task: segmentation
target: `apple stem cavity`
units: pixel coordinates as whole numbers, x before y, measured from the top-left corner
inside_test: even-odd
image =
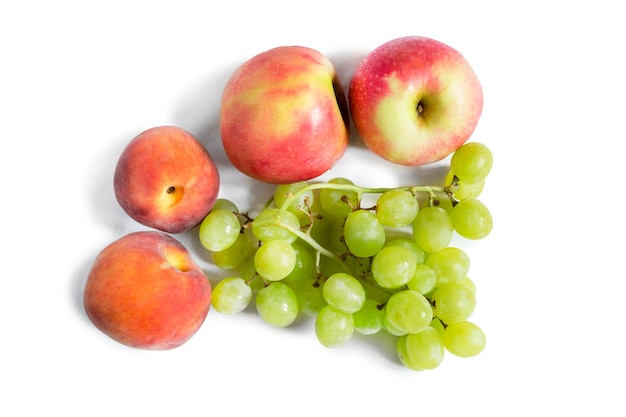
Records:
[[[423,113],[424,112],[424,108],[422,103],[421,101],[417,103],[416,109],[418,116],[421,116]]]

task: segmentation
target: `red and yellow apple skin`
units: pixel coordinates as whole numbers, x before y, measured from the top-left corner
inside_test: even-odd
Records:
[[[118,160],[114,175],[114,189],[117,200],[125,212],[132,218],[143,225],[166,232],[175,234],[189,230],[200,223],[213,206],[219,192],[220,182],[218,169],[211,156],[204,146],[190,133],[176,126],[159,126],[144,131],[130,141],[123,151]]]
[[[351,117],[357,131],[369,149],[386,160],[406,166],[419,166],[443,159],[467,141],[475,130],[483,109],[483,93],[481,84],[467,60],[458,51],[443,43],[426,37],[411,36],[389,40],[370,52],[357,66],[348,91]]]
[[[155,350],[166,350],[179,347],[194,335],[207,317],[211,303],[211,283],[181,243],[173,237],[160,231],[140,231],[128,234],[105,247],[96,258],[88,275],[84,292],[84,306],[87,316],[96,327],[111,338],[130,347]]]
[[[242,64],[230,77],[222,93],[220,119],[222,141],[226,154],[234,166],[249,177],[268,183],[289,183],[308,180],[327,172],[344,154],[349,140],[348,107],[345,94],[332,63],[319,51],[299,46],[282,46],[262,52]]]

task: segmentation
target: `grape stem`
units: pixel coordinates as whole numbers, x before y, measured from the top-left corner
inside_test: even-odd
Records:
[[[453,194],[458,186],[458,179],[455,177],[453,182],[448,187],[428,186],[385,187],[379,188],[365,187],[352,184],[338,184],[325,182],[309,184],[301,188],[294,192],[290,193],[278,209],[275,217],[261,222],[280,227],[290,232],[312,247],[318,253],[318,259],[320,254],[325,256],[331,259],[337,263],[349,273],[354,275],[354,271],[344,262],[342,258],[327,249],[321,245],[308,233],[292,226],[284,223],[280,221],[281,215],[285,213],[293,202],[303,194],[313,190],[326,189],[357,192],[359,202],[363,194],[380,194],[392,190],[402,190],[411,192],[414,196],[421,192],[427,193],[429,197],[429,205],[439,205],[439,200],[436,193],[445,193],[451,201],[454,206],[457,202]],[[265,208],[269,207],[274,198],[272,198],[266,203]]]
[[[377,188],[365,187],[352,184],[345,184],[325,183],[317,183],[309,184],[290,194],[279,208],[278,216],[286,211],[290,205],[302,194],[311,191],[319,189],[331,189],[356,192],[359,196],[359,201],[362,194],[381,194],[387,191],[394,190],[401,190],[408,191],[415,195],[420,192],[427,192],[430,198],[429,204],[434,205],[438,204],[438,200],[436,196],[436,192],[441,192],[446,193],[453,203],[456,201],[453,196],[453,191],[448,189],[451,187],[429,186],[416,186],[394,187],[385,187]]]

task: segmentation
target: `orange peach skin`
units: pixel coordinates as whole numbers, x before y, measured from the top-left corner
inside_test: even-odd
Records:
[[[87,316],[96,327],[113,339],[125,345],[141,349],[164,350],[176,348],[192,337],[202,325],[209,312],[211,301],[211,284],[207,277],[194,261],[185,247],[173,237],[160,231],[141,231],[128,234],[104,248],[96,258],[87,278],[84,294],[84,306]]]
[[[170,233],[181,233],[194,227],[203,219],[213,206],[218,195],[220,182],[218,170],[211,156],[201,142],[185,130],[174,126],[161,126],[146,130],[129,142],[119,158],[114,175],[114,188],[116,197],[120,205],[131,218],[146,226]]]

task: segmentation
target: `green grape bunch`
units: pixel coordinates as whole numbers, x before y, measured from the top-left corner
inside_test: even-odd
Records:
[[[476,356],[484,350],[487,338],[481,328],[470,320],[476,306],[476,284],[470,277],[470,257],[466,251],[451,244],[455,234],[469,240],[479,240],[488,236],[493,228],[493,219],[487,206],[479,199],[493,163],[492,152],[481,142],[468,142],[453,152],[443,186],[419,185],[388,188],[370,188],[357,185],[347,178],[337,177],[324,182],[302,182],[276,185],[272,196],[254,218],[240,211],[234,202],[221,198],[199,226],[199,241],[211,255],[216,266],[229,273],[229,277],[218,282],[213,290],[212,307],[221,314],[236,314],[253,305],[262,320],[275,327],[287,327],[298,320],[313,319],[317,340],[326,348],[335,348],[349,342],[354,333],[369,335],[385,332],[396,338],[397,360],[409,369],[419,371],[437,368],[442,362],[446,352],[464,358]],[[361,206],[365,195],[374,196],[375,205],[367,207]]]

